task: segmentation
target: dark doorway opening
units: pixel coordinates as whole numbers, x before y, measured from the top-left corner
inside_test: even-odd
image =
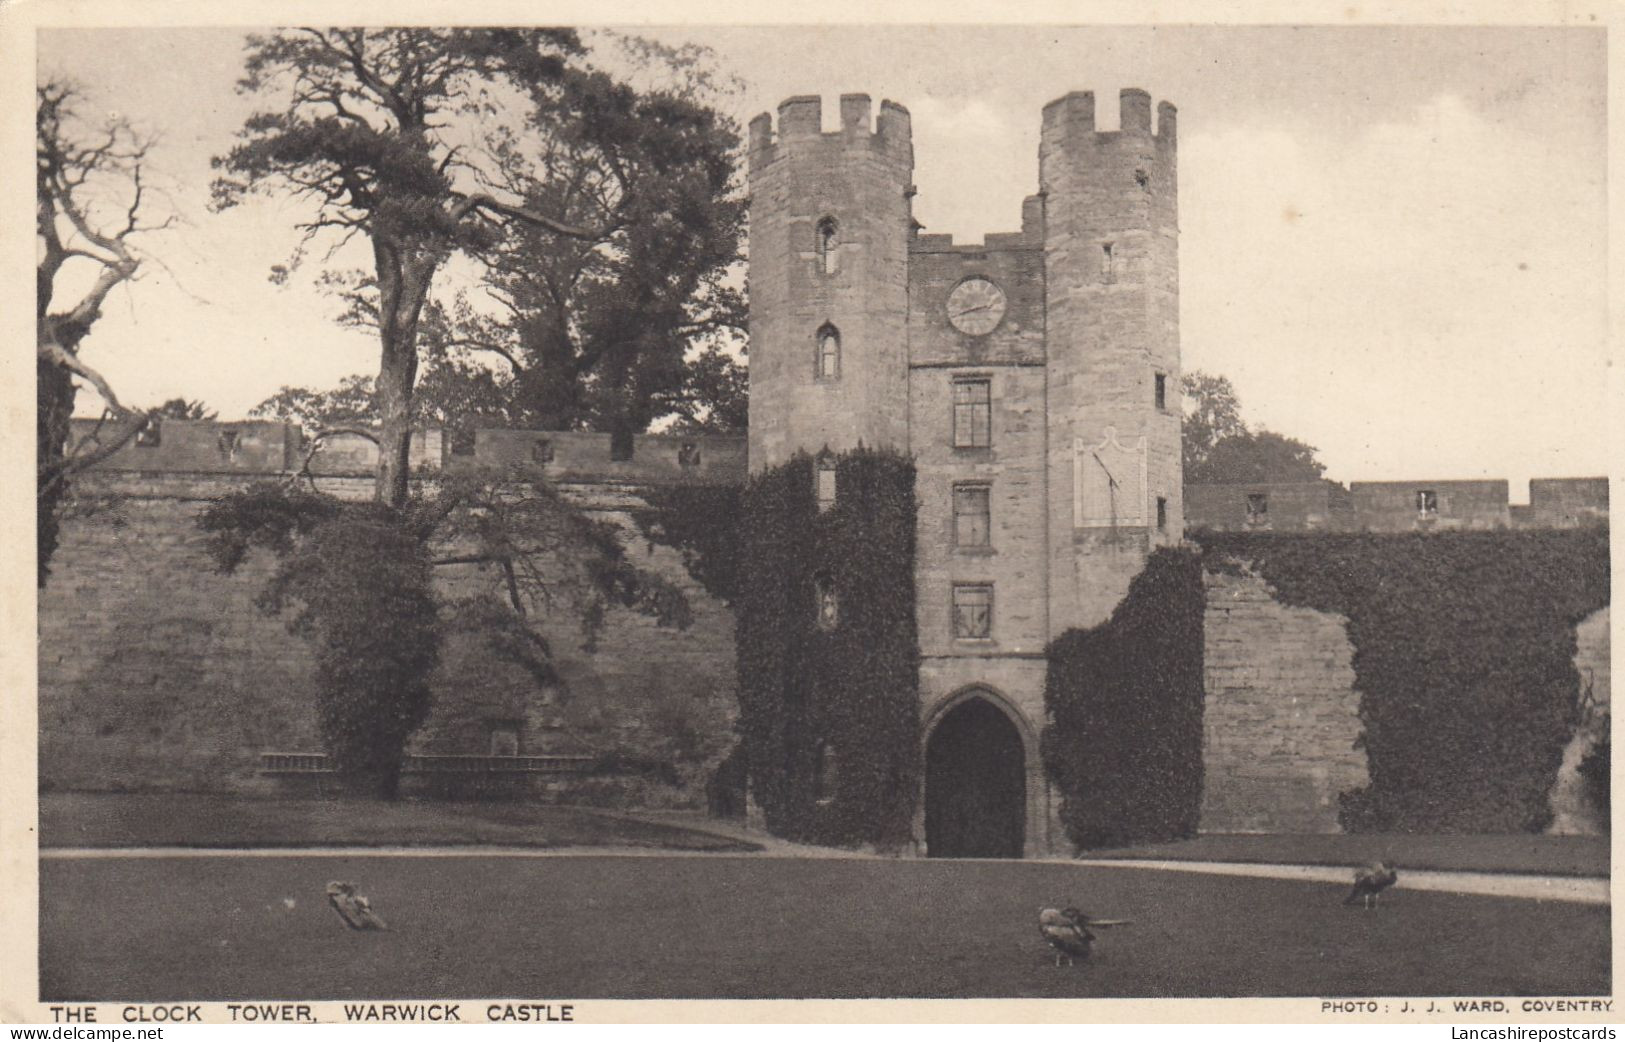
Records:
[[[990,857],[1021,858],[1024,852],[1026,787],[1024,746],[1016,726],[1002,710],[983,698],[971,698],[946,714],[931,735],[926,754],[925,833],[928,857]]]

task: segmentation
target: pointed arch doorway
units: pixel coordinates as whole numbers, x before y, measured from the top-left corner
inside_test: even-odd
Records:
[[[924,830],[928,857],[1021,858],[1024,852],[1027,800],[1027,755],[1021,733],[1006,712],[979,691],[964,699],[943,715],[930,734],[926,750],[925,811]]]

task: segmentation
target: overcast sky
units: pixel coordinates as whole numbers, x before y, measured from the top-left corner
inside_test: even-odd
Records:
[[[1039,115],[1044,103],[1072,89],[1094,89],[1103,125],[1114,126],[1117,90],[1136,85],[1180,107],[1181,335],[1184,366],[1230,377],[1249,421],[1309,441],[1337,480],[1508,477],[1517,502],[1529,477],[1604,474],[1607,468],[1605,39],[1601,30],[1413,28],[1015,28],[967,27],[644,29],[650,36],[707,43],[746,87],[740,122],[795,93],[823,93],[830,119],[837,93],[859,91],[901,102],[913,112],[918,218],[931,230],[969,240],[1018,227],[1020,198],[1036,190]],[[225,150],[253,103],[232,93],[243,53],[239,30],[42,30],[39,70],[80,79],[97,103],[163,135],[154,157],[189,224],[150,243],[167,264],[117,296],[84,351],[129,401],[147,405],[175,395],[201,399],[232,419],[285,384],[331,386],[343,375],[376,370],[377,342],[334,326],[335,304],[314,292],[315,266],[280,289],[265,278],[297,242],[295,205],[264,200],[218,216],[207,211],[208,158]]]

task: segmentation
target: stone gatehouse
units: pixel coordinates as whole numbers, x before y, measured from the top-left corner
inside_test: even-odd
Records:
[[[527,431],[478,431],[475,461],[536,465],[589,512],[622,525],[629,547],[682,585],[696,608],[693,628],[663,631],[642,617],[614,613],[595,651],[580,650],[566,618],[539,621],[562,654],[560,688],[548,692],[470,649],[451,648],[437,682],[437,707],[412,748],[420,756],[589,757],[609,752],[677,763],[677,777],[635,785],[551,780],[538,796],[703,805],[704,782],[731,746],[736,708],[732,611],[688,577],[676,552],[641,542],[628,517],[648,488],[675,481],[735,482],[797,454],[886,446],[913,455],[917,474],[916,588],[924,774],[915,839],[925,852],[1035,854],[1065,849],[1039,759],[1047,644],[1067,629],[1105,620],[1152,549],[1182,541],[1187,519],[1181,477],[1175,109],[1137,89],[1122,91],[1116,130],[1097,130],[1092,94],[1068,94],[1043,109],[1037,193],[1023,202],[1018,229],[969,244],[924,232],[912,216],[912,151],[908,111],[855,94],[841,97],[837,128],[825,133],[820,99],[796,97],[750,123],[751,424],[745,439],[640,435],[629,458],[612,452],[608,435]],[[269,791],[265,756],[317,751],[307,647],[252,606],[260,575],[213,575],[194,519],[209,501],[247,482],[292,474],[303,464],[297,429],[281,424],[168,421],[78,480],[82,512],[65,519],[51,580],[40,596],[40,777],[43,788]],[[1258,579],[1210,576],[1206,598],[1203,830],[1337,832],[1338,794],[1367,781],[1349,641],[1340,616],[1279,605]],[[371,445],[335,439],[308,462],[322,489],[362,497],[370,489]],[[1608,704],[1608,609],[1579,625],[1577,657],[1594,719]],[[965,800],[993,808],[973,851],[931,834],[931,807]],[[415,437],[412,462],[426,479],[463,458],[434,430]],[[1565,803],[1558,823],[1571,831],[1597,827]],[[1213,508],[1249,517],[1245,490]],[[1572,801],[1572,756],[1555,798]],[[1564,516],[1596,513],[1595,493],[1584,498]]]

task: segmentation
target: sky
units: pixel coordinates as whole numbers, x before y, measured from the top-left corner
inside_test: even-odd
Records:
[[[1037,143],[1041,106],[1070,90],[1095,90],[1103,129],[1114,127],[1118,89],[1139,86],[1179,106],[1180,313],[1183,366],[1230,378],[1248,421],[1309,442],[1335,480],[1510,478],[1513,502],[1526,502],[1528,477],[1601,475],[1608,471],[1608,344],[1605,35],[1598,29],[1443,27],[1071,27],[958,26],[640,27],[645,36],[706,44],[744,87],[734,115],[742,122],[793,94],[822,94],[831,121],[838,93],[863,92],[903,103],[913,114],[917,219],[964,242],[1019,227],[1020,200],[1037,189]],[[133,404],[186,396],[235,419],[283,385],[331,386],[347,374],[376,371],[376,340],[335,325],[338,304],[317,291],[320,251],[283,287],[266,276],[295,249],[300,206],[268,198],[219,214],[208,211],[209,158],[225,151],[255,102],[232,91],[241,68],[243,29],[57,29],[38,34],[39,73],[78,79],[94,103],[86,111],[123,115],[162,138],[152,157],[183,223],[147,242],[164,264],[115,296],[83,352]],[[366,260],[352,250],[340,266]]]

